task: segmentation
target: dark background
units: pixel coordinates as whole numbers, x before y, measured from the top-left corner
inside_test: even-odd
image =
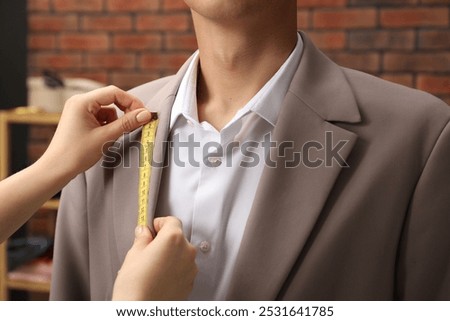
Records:
[[[18,106],[24,106],[27,102],[27,91],[26,87],[27,67],[27,11],[26,0],[1,0],[0,3],[0,109],[6,109]]]

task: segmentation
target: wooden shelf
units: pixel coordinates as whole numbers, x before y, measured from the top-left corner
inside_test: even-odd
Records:
[[[41,292],[48,293],[50,289],[52,262],[44,259],[37,259],[23,265],[12,271],[8,272],[7,279],[7,285],[9,289],[30,291],[35,292]]]
[[[19,290],[35,292],[49,293],[50,291],[50,282],[42,282],[44,283],[32,281],[16,280],[8,280],[7,283],[8,288],[14,290]]]
[[[44,203],[44,204],[41,208],[41,209],[46,210],[52,210],[57,211],[59,206],[59,199],[52,199],[48,201]]]
[[[61,113],[48,113],[40,111],[37,109],[26,107],[21,107],[3,112],[3,116],[6,121],[10,124],[16,124],[39,125],[57,125],[61,116]]]

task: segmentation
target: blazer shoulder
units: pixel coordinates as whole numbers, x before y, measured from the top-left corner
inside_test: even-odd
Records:
[[[450,119],[450,108],[445,102],[430,94],[420,90],[411,88],[398,84],[358,71],[346,68],[342,68],[358,102],[359,107],[369,113],[375,112],[381,112],[389,114],[391,118],[398,116],[404,121],[410,119],[416,121],[421,120],[439,119],[446,124]]]
[[[352,127],[354,132],[361,136],[369,144],[378,144],[390,152],[390,156],[393,160],[395,154],[398,159],[403,159],[409,155],[413,158],[422,160],[423,165],[444,131],[450,123],[450,108],[447,104],[431,94],[387,81],[365,73],[349,69],[343,68],[344,73],[351,88],[361,115],[362,122]]]
[[[175,77],[175,75],[170,75],[172,76],[169,76],[154,80],[144,84],[140,85],[129,90],[129,93],[135,96],[145,103],[152,99],[167,83]]]

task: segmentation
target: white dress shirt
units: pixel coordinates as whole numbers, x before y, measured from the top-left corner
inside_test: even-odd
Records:
[[[223,300],[227,292],[228,286],[248,217],[264,167],[268,149],[261,146],[265,135],[272,132],[277,121],[280,108],[301,58],[303,43],[299,34],[297,44],[289,57],[276,73],[252,99],[238,111],[232,120],[219,132],[207,122],[199,122],[198,118],[196,93],[199,56],[196,52],[183,78],[173,106],[170,127],[171,131],[170,138],[174,145],[168,152],[169,167],[164,169],[157,211],[158,216],[172,215],[182,220],[185,236],[198,250],[196,261],[199,269],[190,300]]]

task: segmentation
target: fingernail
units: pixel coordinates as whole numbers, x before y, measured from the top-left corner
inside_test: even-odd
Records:
[[[136,227],[135,232],[135,237],[137,237],[143,233],[144,229],[144,227],[140,225]]]
[[[146,122],[151,120],[152,116],[152,114],[148,111],[146,110],[141,112],[136,116],[136,120],[140,123]]]

